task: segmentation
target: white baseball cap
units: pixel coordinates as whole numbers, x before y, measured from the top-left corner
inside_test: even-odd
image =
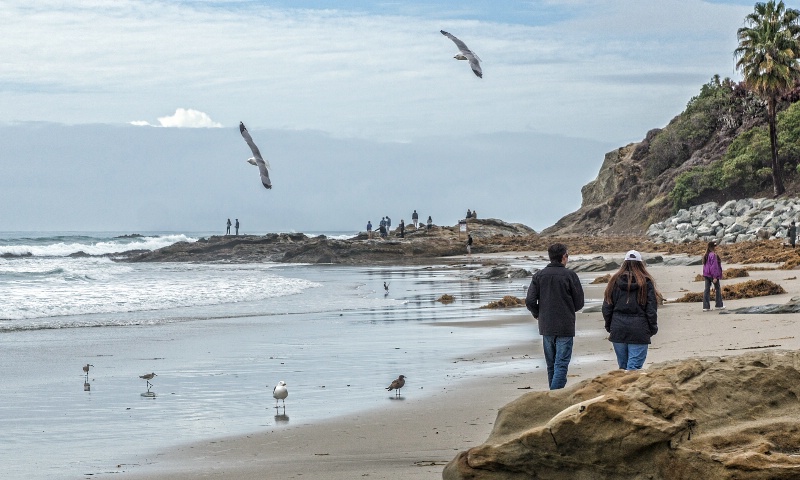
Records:
[[[626,253],[625,258],[626,261],[632,261],[643,262],[643,260],[641,255],[638,251],[634,250],[631,250]]]

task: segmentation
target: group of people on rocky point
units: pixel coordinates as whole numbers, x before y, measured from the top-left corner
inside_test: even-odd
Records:
[[[566,268],[569,257],[567,245],[556,243],[548,248],[549,264],[534,274],[526,297],[526,307],[538,321],[539,333],[542,337],[544,355],[547,367],[548,381],[550,390],[563,388],[566,384],[568,369],[572,354],[575,329],[576,314],[584,305],[584,294],[579,278],[574,271]],[[602,314],[620,369],[640,370],[645,362],[651,338],[658,333],[657,313],[659,296],[655,280],[649,272],[640,252],[631,250],[626,253],[621,266],[610,278],[604,293]],[[703,258],[703,276],[705,280],[703,299],[703,311],[710,311],[710,289],[713,284],[715,291],[715,309],[724,309],[721,289],[722,267],[720,258],[716,253],[716,242],[709,242]]]

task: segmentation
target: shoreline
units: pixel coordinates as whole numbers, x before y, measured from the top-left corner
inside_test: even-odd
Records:
[[[490,434],[498,409],[527,392],[546,390],[546,371],[543,366],[540,340],[534,320],[526,310],[520,309],[520,314],[496,316],[490,311],[471,328],[499,328],[508,323],[531,322],[530,337],[500,348],[467,352],[465,361],[485,362],[514,367],[484,372],[479,378],[455,379],[440,390],[419,395],[412,389],[403,392],[403,401],[389,402],[388,406],[308,424],[269,429],[245,435],[183,444],[159,453],[119,472],[123,478],[137,480],[164,478],[179,480],[194,478],[290,478],[342,480],[363,477],[378,478],[439,479],[444,465],[462,451],[482,443]],[[730,356],[756,349],[800,349],[800,338],[795,335],[791,316],[763,314],[723,314],[717,311],[703,312],[697,303],[668,303],[659,308],[659,334],[654,337],[644,368],[663,361],[710,356]],[[616,369],[615,358],[599,312],[580,312],[578,316],[574,355],[569,371],[568,386]],[[649,267],[666,299],[674,300],[688,291],[702,291],[702,283],[694,281],[698,266],[657,265]],[[774,296],[725,301],[728,308],[787,302],[800,288],[796,275],[786,270],[751,271],[751,279],[768,279],[783,286],[788,293]],[[542,252],[509,252],[491,257],[517,261]],[[601,298],[605,284],[584,286],[587,298]],[[465,328],[459,321],[434,323],[429,326]],[[735,279],[722,282],[731,285],[748,279]],[[725,269],[742,265],[726,264]]]

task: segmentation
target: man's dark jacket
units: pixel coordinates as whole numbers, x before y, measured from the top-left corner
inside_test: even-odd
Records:
[[[558,262],[552,262],[544,268],[534,274],[526,298],[526,306],[538,321],[539,334],[545,336],[575,336],[575,330],[576,312],[584,307],[584,293],[577,274]]]

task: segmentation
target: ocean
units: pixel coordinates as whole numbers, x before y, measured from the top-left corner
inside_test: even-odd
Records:
[[[394,408],[394,395],[384,388],[401,373],[408,378],[400,399],[442,389],[450,382],[509,369],[532,369],[539,365],[537,335],[533,323],[490,328],[464,328],[460,322],[527,312],[523,309],[488,311],[479,307],[507,295],[523,297],[527,279],[493,281],[468,279],[475,263],[423,266],[350,266],[267,263],[127,263],[115,260],[115,253],[136,249],[154,249],[181,241],[193,242],[212,233],[147,232],[128,235],[124,232],[0,232],[0,345],[4,377],[3,400],[0,404],[0,477],[12,479],[76,478],[133,470],[138,462],[176,444],[273,429],[278,433],[284,425],[311,423],[376,408]],[[530,337],[532,358],[524,364],[487,364],[472,361],[476,352],[517,342]],[[271,389],[282,379],[290,389],[285,408],[276,409]],[[435,301],[445,292],[457,299],[449,306]],[[541,267],[545,262],[526,260],[517,265],[529,269]],[[329,236],[347,238],[356,232],[331,232]],[[149,386],[141,375],[156,373]],[[92,364],[87,377],[81,367]]]

